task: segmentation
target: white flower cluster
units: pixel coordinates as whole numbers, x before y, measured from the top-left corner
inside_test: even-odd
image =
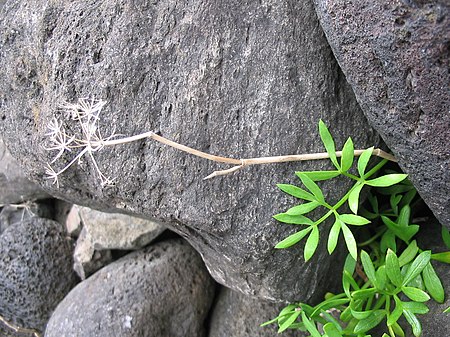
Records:
[[[99,127],[100,114],[107,101],[82,98],[79,98],[77,103],[72,104],[68,103],[61,106],[64,119],[70,119],[78,122],[80,131],[76,134],[69,133],[64,126],[64,122],[55,118],[48,125],[49,132],[45,134],[48,138],[48,145],[44,149],[48,151],[57,151],[56,155],[46,168],[47,179],[52,179],[55,184],[59,187],[59,176],[75,163],[81,164],[83,156],[87,155],[91,160],[103,186],[112,184],[113,180],[105,176],[99,168],[94,156],[94,153],[102,149],[107,141],[114,137],[114,132],[109,136],[104,138],[101,133]],[[74,152],[78,151],[71,161],[59,170],[55,170],[52,165],[66,152]]]

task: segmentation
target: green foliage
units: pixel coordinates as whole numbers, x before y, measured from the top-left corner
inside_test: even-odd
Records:
[[[405,174],[391,173],[372,178],[386,163],[384,159],[367,171],[373,148],[363,151],[357,162],[356,170],[352,171],[354,162],[354,148],[351,137],[345,142],[339,162],[334,140],[325,124],[320,120],[319,133],[330,159],[336,170],[322,171],[295,172],[304,187],[284,184],[277,185],[282,191],[304,202],[274,216],[280,222],[306,227],[289,236],[277,244],[276,248],[288,248],[306,238],[304,249],[304,261],[310,260],[318,246],[324,222],[331,217],[335,218],[328,235],[327,249],[331,255],[336,248],[341,231],[349,253],[342,274],[342,294],[327,294],[324,301],[313,307],[303,303],[290,304],[280,312],[279,316],[263,324],[278,323],[280,333],[290,328],[308,331],[312,337],[367,337],[372,329],[384,322],[388,332],[383,337],[404,337],[405,333],[398,320],[403,316],[410,326],[415,336],[421,336],[422,330],[418,315],[426,314],[429,310],[426,304],[431,298],[440,303],[444,303],[444,288],[432,264],[432,260],[450,263],[450,252],[434,253],[421,250],[414,239],[420,228],[411,222],[411,210],[417,193]],[[354,181],[353,185],[336,204],[330,206],[317,182],[337,177],[344,176]],[[369,195],[367,208],[360,208],[359,196],[365,186],[376,188],[376,192]],[[369,238],[358,244],[352,231],[354,226],[362,228]],[[444,228],[441,237],[450,250],[450,233]],[[314,220],[309,213],[320,209],[323,214]],[[340,208],[347,203],[352,213],[341,212]]]

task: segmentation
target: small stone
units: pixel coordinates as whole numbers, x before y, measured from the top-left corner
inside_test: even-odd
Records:
[[[91,241],[96,250],[119,249],[130,250],[139,249],[147,245],[163,232],[166,228],[161,225],[152,221],[123,214],[115,213],[108,213],[102,212],[85,207],[79,207],[79,216],[84,227],[89,235]]]
[[[80,234],[82,230],[82,225],[81,218],[79,214],[79,208],[77,205],[73,205],[68,212],[65,219],[64,223],[65,223],[68,234],[72,237],[78,237]]]

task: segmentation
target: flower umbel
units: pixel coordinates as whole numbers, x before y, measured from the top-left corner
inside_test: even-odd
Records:
[[[59,182],[58,177],[75,163],[81,163],[81,158],[87,154],[91,161],[103,186],[112,184],[113,180],[105,176],[101,171],[95,158],[94,153],[102,149],[106,141],[110,140],[115,136],[114,132],[109,136],[105,138],[101,135],[99,128],[100,113],[107,101],[81,98],[75,104],[67,103],[61,106],[64,117],[78,122],[80,131],[75,134],[69,134],[64,127],[64,122],[55,118],[48,124],[48,131],[46,134],[49,144],[44,148],[48,151],[58,151],[52,161],[48,163],[46,169],[47,179],[52,179],[54,184],[59,187]],[[55,170],[52,166],[65,152],[72,152],[72,150],[79,150],[75,157],[61,169]]]

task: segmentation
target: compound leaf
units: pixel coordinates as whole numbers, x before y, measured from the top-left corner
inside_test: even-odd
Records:
[[[313,226],[312,228],[313,228],[311,233],[308,238],[305,245],[304,251],[304,255],[305,261],[308,261],[314,254],[317,248],[319,241],[319,230],[317,226]]]
[[[415,314],[425,314],[429,312],[429,308],[423,303],[417,302],[402,302],[403,309],[406,310],[407,310]]]
[[[350,254],[354,259],[355,260],[357,260],[357,247],[355,239],[350,229],[343,223],[341,223],[341,226],[347,248]]]
[[[335,171],[306,171],[298,172],[294,173],[298,176],[300,175],[298,174],[303,174],[307,176],[312,180],[314,181],[318,181],[329,180],[341,174],[339,173],[341,172],[333,170]]]
[[[278,243],[278,244],[274,247],[278,249],[282,249],[290,247],[297,243],[301,240],[312,230],[313,226],[304,229],[289,236],[283,240]]]
[[[297,198],[306,200],[310,201],[314,201],[315,199],[313,195],[297,186],[288,184],[277,184],[277,187],[284,192],[288,194]]]
[[[294,215],[286,213],[279,213],[281,214],[274,215],[273,218],[281,222],[289,224],[302,225],[312,225],[313,223],[314,222],[305,216],[301,215]]]
[[[335,167],[339,170],[340,170],[340,168],[337,160],[336,153],[335,144],[332,136],[324,122],[321,119],[319,122],[319,133],[322,141],[330,158],[330,159]]]
[[[362,179],[364,176],[364,174],[369,161],[373,151],[374,147],[371,147],[363,151],[358,160],[358,164],[357,165],[359,175]]]
[[[427,293],[420,289],[413,287],[404,286],[402,289],[403,293],[409,298],[413,301],[418,302],[424,302],[429,301],[430,297]]]
[[[375,187],[386,187],[394,185],[400,182],[405,179],[406,179],[407,175],[405,174],[389,174],[371,180],[367,180],[366,183],[367,185]]]
[[[371,222],[367,219],[361,216],[353,214],[342,214],[340,215],[339,216],[340,220],[347,224],[354,225],[365,225]]]
[[[406,285],[423,271],[423,270],[429,262],[431,257],[431,251],[424,251],[417,256],[408,269],[405,276],[403,281],[403,285]]]
[[[359,205],[359,196],[361,191],[364,186],[364,184],[358,184],[360,185],[356,185],[350,193],[348,199],[348,201],[349,207],[354,214],[357,214]]]
[[[336,219],[331,229],[329,234],[327,247],[329,254],[332,254],[334,251],[337,245],[338,239],[340,232],[341,228],[341,224],[339,219]]]
[[[323,194],[321,190],[317,184],[306,175],[302,173],[299,173],[299,176],[302,182],[306,187],[309,191],[310,190],[315,197],[319,202],[324,203],[325,201]]]
[[[426,289],[431,296],[435,301],[439,303],[443,303],[445,295],[444,293],[444,289],[441,282],[432,265],[430,261],[425,267],[422,273],[424,284]]]
[[[418,319],[417,318],[411,311],[407,310],[403,310],[403,313],[406,319],[411,326],[413,331],[414,336],[419,337],[421,334],[422,330],[421,325]]]
[[[342,152],[341,163],[341,168],[342,172],[344,172],[348,171],[351,167],[353,163],[354,157],[354,147],[352,139],[349,137],[344,145]]]
[[[291,208],[286,211],[285,213],[289,215],[300,215],[305,214],[313,210],[319,206],[321,204],[316,201],[311,201],[313,202],[310,202],[298,205]]]

